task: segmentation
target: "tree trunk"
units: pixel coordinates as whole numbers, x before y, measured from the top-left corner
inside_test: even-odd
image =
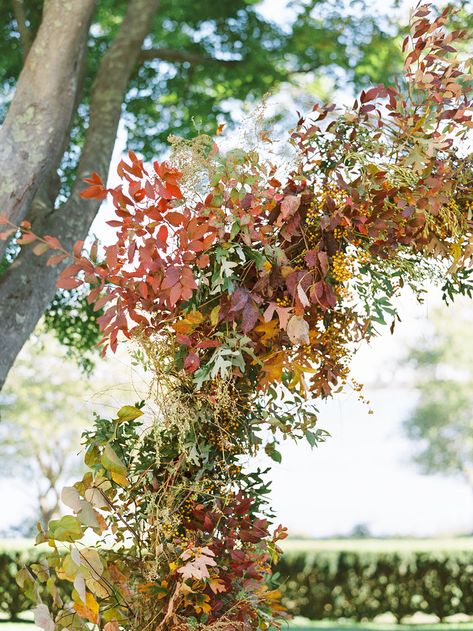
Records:
[[[0,156],[0,213],[18,224],[25,216],[36,192],[53,165],[57,163],[62,145],[73,114],[77,87],[77,72],[78,52],[87,37],[91,17],[97,0],[48,0],[45,4],[43,18],[36,37],[30,49],[18,81],[14,97],[5,120],[0,130],[0,146],[2,150]],[[4,254],[5,243],[0,241],[0,257]]]
[[[116,38],[102,59],[94,84],[91,97],[89,125],[77,172],[77,179],[69,198],[63,206],[54,211],[53,200],[37,205],[33,227],[36,234],[57,236],[68,249],[76,240],[85,238],[100,205],[97,201],[81,199],[80,192],[83,188],[82,178],[95,170],[106,180],[113,150],[123,102],[130,76],[138,59],[143,41],[150,29],[150,24],[158,8],[159,0],[132,0]],[[33,330],[56,291],[55,281],[63,266],[46,267],[47,254],[39,257],[33,255],[31,247],[25,246],[9,270],[0,279],[0,321],[2,329],[2,345],[0,355],[0,390],[18,353]]]

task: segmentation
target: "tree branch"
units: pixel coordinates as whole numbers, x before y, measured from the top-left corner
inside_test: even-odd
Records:
[[[77,51],[87,36],[90,20],[97,0],[66,1],[62,0],[49,0],[44,9],[43,19],[18,80],[14,96],[5,120],[0,129],[0,172],[2,176],[0,182],[0,212],[16,224],[24,218],[39,187],[58,159],[64,137],[68,129],[73,112],[77,86]],[[5,250],[5,242],[0,242],[0,258]]]
[[[22,46],[23,54],[23,59],[25,60],[31,47],[32,41],[32,37],[31,32],[27,24],[25,9],[24,4],[24,0],[12,0],[12,6]]]
[[[141,65],[143,62],[159,59],[159,60],[177,63],[188,63],[197,65],[202,64],[208,64],[213,63],[226,66],[232,66],[241,63],[241,60],[228,60],[220,59],[195,53],[168,48],[153,48],[142,50],[138,60]]]
[[[150,25],[158,8],[159,0],[131,0],[119,31],[113,42],[103,57],[93,85],[90,104],[89,125],[77,171],[77,178],[68,201],[58,210],[42,208],[33,225],[35,232],[42,235],[49,234],[56,235],[69,250],[76,240],[85,238],[100,205],[96,200],[88,200],[80,198],[80,192],[83,188],[82,178],[96,170],[106,181],[115,142],[123,101],[131,74],[136,65],[143,41],[149,31]],[[0,279],[0,321],[2,325],[2,351],[0,355],[0,390],[18,353],[33,330],[56,291],[55,281],[62,267],[46,267],[47,254],[37,258],[30,247],[25,247],[10,268]]]

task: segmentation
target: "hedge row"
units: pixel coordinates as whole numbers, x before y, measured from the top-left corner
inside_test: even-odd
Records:
[[[388,553],[335,551],[311,551],[285,554],[276,569],[281,575],[284,601],[291,613],[315,620],[345,618],[359,620],[371,620],[381,614],[392,613],[399,622],[405,617],[420,612],[434,614],[441,620],[451,615],[460,613],[473,616],[473,551]],[[15,581],[16,573],[26,564],[37,561],[43,553],[35,549],[0,551],[0,611],[14,619],[22,612],[30,609],[31,604],[22,594]]]
[[[318,552],[305,553],[286,553],[276,569],[281,573],[284,601],[291,613],[315,620],[347,618],[359,621],[372,619],[381,614],[392,613],[399,622],[405,617],[420,612],[436,615],[441,620],[453,614],[473,615],[473,552],[412,552],[408,553],[344,552]]]
[[[38,561],[42,554],[36,549],[26,549],[24,550],[12,550],[0,551],[0,611],[13,620],[17,618],[20,613],[31,609],[32,604],[22,593],[15,580],[16,575],[21,568],[28,564]]]

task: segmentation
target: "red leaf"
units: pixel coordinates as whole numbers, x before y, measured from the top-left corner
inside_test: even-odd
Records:
[[[197,285],[194,278],[192,271],[189,267],[184,267],[182,271],[181,282],[183,286],[187,288],[192,290],[197,288]]]
[[[79,258],[81,255],[82,250],[83,246],[83,240],[79,240],[74,244],[73,249],[73,253],[76,258]]]
[[[247,333],[253,329],[258,319],[259,315],[259,311],[256,305],[253,300],[249,300],[245,306],[243,310],[242,319],[242,327],[243,333]]]
[[[167,270],[163,281],[161,285],[161,289],[165,290],[171,288],[176,285],[176,283],[180,280],[181,276],[181,272],[180,268],[175,267],[171,267],[167,269]]]
[[[102,186],[95,186],[95,185],[88,188],[80,192],[80,197],[86,199],[95,199],[102,200],[106,198],[107,194],[107,190]]]
[[[200,361],[199,357],[196,353],[190,352],[186,357],[184,361],[184,367],[186,371],[186,372],[191,373],[195,372],[200,366]]]
[[[103,308],[105,304],[110,301],[111,297],[109,294],[103,294],[94,304],[94,311],[98,311]]]
[[[56,283],[56,286],[62,289],[72,289],[77,287],[81,285],[83,282],[73,277],[68,276],[64,276],[61,274]]]
[[[40,242],[33,248],[33,252],[35,255],[40,256],[46,252],[49,248],[48,244],[41,242]]]
[[[76,287],[83,283],[81,281],[76,279],[76,274],[82,269],[80,264],[75,263],[75,264],[70,265],[64,269],[58,278],[56,285],[61,288],[67,289]]]
[[[31,243],[36,240],[37,240],[37,236],[34,233],[30,232],[26,232],[22,234],[22,235],[17,241],[18,244],[23,245]]]
[[[202,254],[197,260],[196,262],[198,266],[202,269],[208,266],[210,262],[210,259],[208,255],[206,254]]]
[[[170,224],[176,227],[177,227],[183,224],[185,218],[183,214],[176,211],[171,211],[167,213],[166,212],[165,218]]]
[[[169,301],[171,307],[174,307],[181,296],[182,287],[180,283],[176,283],[170,290]]]
[[[60,254],[54,255],[50,257],[47,261],[46,265],[50,266],[54,266],[61,262],[66,258],[67,258],[67,254]]]
[[[48,235],[44,237],[44,239],[52,249],[57,249],[61,250],[64,249],[60,242],[56,237]]]
[[[167,227],[165,226],[161,226],[158,231],[157,235],[157,239],[163,243],[164,244],[166,244],[169,232]]]
[[[203,340],[203,341],[197,344],[195,348],[202,349],[213,348],[221,346],[221,342],[217,340]]]

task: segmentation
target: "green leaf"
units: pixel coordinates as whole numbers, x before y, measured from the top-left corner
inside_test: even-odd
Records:
[[[125,465],[113,449],[109,443],[105,447],[101,457],[101,463],[105,469],[111,472],[116,473],[120,475],[126,475],[127,469]]]
[[[60,519],[50,521],[48,532],[51,538],[60,541],[74,541],[81,538],[83,535],[83,529],[79,520],[75,516],[67,515]]]
[[[282,456],[280,452],[276,449],[276,443],[272,442],[274,443],[268,443],[265,447],[265,453],[273,460],[278,463],[282,463]]]

